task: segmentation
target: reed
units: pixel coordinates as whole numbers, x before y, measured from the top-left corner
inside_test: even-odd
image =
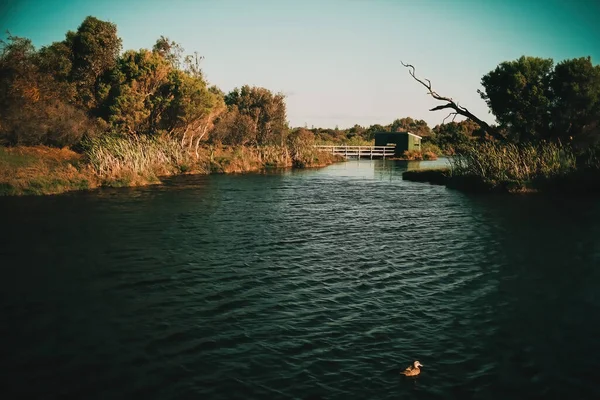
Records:
[[[73,190],[90,189],[102,186],[118,187],[143,185],[160,182],[160,177],[188,173],[205,174],[213,172],[220,173],[239,173],[257,171],[265,168],[306,167],[325,166],[337,161],[341,161],[341,157],[317,151],[311,144],[298,141],[292,146],[273,145],[256,147],[244,146],[224,146],[206,145],[193,150],[181,145],[180,141],[167,137],[131,136],[102,136],[85,140],[82,145],[83,155],[67,149],[46,148],[42,146],[27,148],[23,147],[11,149],[0,147],[0,195],[41,194],[53,194]]]
[[[519,187],[529,187],[540,181],[546,181],[571,174],[576,168],[576,158],[571,148],[554,143],[545,142],[538,144],[502,144],[491,142],[487,142],[465,147],[462,151],[451,159],[451,178],[467,178],[491,188],[509,185],[515,185]]]
[[[84,145],[84,152],[86,160],[103,182],[103,184],[110,186],[125,186],[155,182],[158,182],[158,177],[187,172],[204,172],[209,167],[203,158],[198,158],[193,154],[177,140],[167,137],[133,136],[129,137],[121,136],[104,136],[85,140]]]

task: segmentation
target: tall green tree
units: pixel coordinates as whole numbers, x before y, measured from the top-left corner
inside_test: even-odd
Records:
[[[70,82],[73,65],[73,41],[74,33],[69,31],[65,40],[60,42],[55,42],[48,46],[44,46],[38,51],[37,58],[37,63],[41,71],[43,72],[52,74],[56,80],[63,82]]]
[[[600,65],[593,66],[590,56],[561,61],[556,66],[550,83],[550,87],[553,99],[551,110],[552,130],[554,136],[566,140],[597,140],[600,135]]]
[[[553,68],[553,60],[535,57],[528,57],[524,56],[515,61],[503,62],[495,69],[484,76],[481,81],[485,91],[479,91],[481,96],[486,102],[500,124],[508,130],[514,140],[531,140],[543,137],[547,135],[550,119],[550,107],[552,103],[552,96],[549,89]]]
[[[281,94],[274,94],[267,89],[259,87],[252,87],[245,85],[240,88],[236,88],[225,96],[224,100],[231,114],[220,119],[215,139],[219,138],[224,144],[229,142],[228,136],[221,133],[230,130],[231,138],[235,138],[235,143],[244,143],[254,145],[268,145],[273,144],[284,145],[288,132],[286,117],[285,97]],[[245,135],[242,140],[239,135],[241,131]],[[230,129],[224,124],[231,125]]]
[[[129,134],[155,134],[164,133],[181,139],[182,144],[198,148],[200,141],[206,137],[214,119],[225,108],[221,92],[210,88],[201,77],[194,73],[177,69],[167,53],[157,51],[141,50],[139,51],[127,51],[120,57],[111,77],[109,93],[104,107],[107,111],[106,117],[114,131]]]
[[[104,116],[114,131],[130,134],[155,133],[159,129],[160,119],[170,100],[170,93],[162,89],[168,83],[169,75],[173,68],[167,60],[157,53],[142,49],[138,51],[126,51],[118,60],[117,64],[110,75],[109,94],[103,105],[105,112]]]
[[[193,75],[179,70],[173,70],[169,76],[168,82],[164,89],[164,93],[168,93],[169,100],[161,121],[161,128],[165,130],[172,136],[180,137],[183,145],[187,143],[189,147],[194,147],[197,155],[199,145],[202,140],[207,139],[209,130],[213,128],[213,121],[226,109],[221,92],[208,87],[205,81]]]
[[[96,86],[100,77],[116,65],[123,41],[117,36],[117,26],[112,23],[103,21],[91,16],[87,16],[75,33],[68,33],[65,42],[67,46],[71,45],[72,57],[72,66],[70,76],[71,81],[75,83],[77,89],[78,103],[89,109],[96,107]]]
[[[166,60],[175,68],[180,68],[184,50],[180,44],[176,42],[171,40],[167,37],[161,36],[156,42],[153,47],[152,51],[159,54]]]

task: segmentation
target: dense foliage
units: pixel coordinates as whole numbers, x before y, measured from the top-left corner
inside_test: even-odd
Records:
[[[217,119],[211,141],[232,145],[284,145],[288,130],[286,118],[286,108],[283,94],[272,94],[268,89],[244,85],[241,89],[236,88],[224,97],[228,110]]]
[[[562,61],[555,66],[552,59],[523,56],[517,60],[502,63],[482,78],[482,84],[485,90],[480,92],[481,96],[487,103],[500,125],[508,132],[510,140],[515,142],[532,141],[543,139],[567,141],[573,141],[577,144],[587,145],[600,140],[600,65],[593,66],[590,56]]]
[[[180,141],[181,145],[198,152],[199,143],[206,140],[237,145],[246,144],[257,145],[285,143],[287,127],[284,97],[263,88],[244,86],[225,95],[217,88],[208,86],[200,67],[201,58],[196,54],[186,56],[180,45],[161,36],[152,49],[130,50],[121,53],[121,42],[114,24],[88,16],[75,32],[68,32],[64,40],[35,50],[30,40],[9,35],[0,45],[0,145],[30,145],[71,146],[80,144],[83,139],[107,135],[168,137]]]

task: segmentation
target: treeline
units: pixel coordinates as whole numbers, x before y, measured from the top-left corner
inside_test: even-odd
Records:
[[[0,145],[35,145],[80,148],[84,139],[98,139],[106,135],[133,137],[144,136],[170,138],[198,154],[198,148],[203,142],[235,146],[265,146],[272,145],[292,147],[319,142],[360,144],[372,141],[377,131],[410,131],[450,152],[456,144],[469,140],[477,128],[470,122],[451,123],[430,128],[425,121],[408,117],[398,119],[387,125],[355,126],[349,129],[305,128],[290,129],[287,122],[285,97],[264,88],[243,86],[226,94],[205,80],[200,64],[203,59],[196,53],[186,55],[180,44],[161,36],[151,49],[122,51],[122,42],[117,33],[117,25],[88,16],[76,30],[67,32],[64,39],[36,50],[29,39],[9,35],[6,40],[0,41]]]
[[[170,137],[177,140],[186,147],[197,150],[201,141],[234,145],[269,145],[286,143],[288,131],[284,96],[263,88],[244,86],[226,94],[216,87],[208,85],[200,67],[201,57],[197,54],[185,55],[181,46],[165,37],[159,38],[152,49],[130,50],[121,53],[122,45],[115,25],[92,17],[87,17],[75,32],[68,31],[63,41],[53,43],[36,50],[29,39],[9,35],[0,45],[0,145],[21,145],[78,146],[84,138],[96,138],[106,135]]]
[[[0,43],[0,145],[42,145],[79,147],[85,138],[97,138],[107,135],[133,137],[143,136],[169,138],[196,152],[202,142],[238,146],[294,146],[299,143],[328,142],[359,143],[372,141],[375,133],[382,131],[411,131],[449,154],[478,138],[490,139],[478,125],[470,120],[438,125],[431,129],[425,121],[408,117],[397,119],[388,125],[354,126],[348,129],[310,128],[290,129],[287,122],[285,97],[264,88],[243,86],[226,94],[205,80],[200,65],[202,58],[197,54],[185,54],[180,45],[164,37],[158,39],[152,49],[122,51],[122,44],[114,24],[88,16],[76,30],[67,32],[65,39],[36,50],[28,39],[10,35]],[[600,67],[593,65],[589,57],[566,60],[555,65],[552,59],[522,57],[517,60],[503,63],[482,78],[482,96],[499,124],[492,127],[509,143],[532,143],[543,140],[574,144],[580,147],[588,147],[600,140]]]
[[[404,118],[398,119],[387,125],[374,124],[368,127],[364,127],[356,124],[352,127],[347,129],[332,128],[319,128],[311,127],[310,129],[306,127],[297,129],[304,129],[311,132],[315,135],[316,140],[324,142],[346,142],[355,140],[372,141],[376,132],[392,132],[409,131],[424,137],[429,137],[433,134],[431,129],[424,120],[415,120],[409,117]]]
[[[457,122],[451,122],[437,125],[433,128],[429,127],[425,120],[416,120],[410,117],[397,119],[387,125],[374,124],[368,127],[364,127],[357,124],[350,128],[344,129],[317,128],[313,127],[296,128],[295,131],[301,132],[304,136],[309,137],[319,143],[336,143],[355,144],[372,143],[374,136],[377,132],[404,132],[408,131],[423,137],[425,143],[433,146],[446,154],[452,154],[460,147],[484,135],[479,126],[475,122],[468,120]]]

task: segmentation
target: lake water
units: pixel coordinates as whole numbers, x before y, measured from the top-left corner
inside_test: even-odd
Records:
[[[356,160],[321,169],[257,174],[177,177],[158,187],[104,190],[47,197],[0,198],[2,225],[0,232],[0,387],[2,398],[77,399],[372,399],[420,398],[471,399],[600,398],[600,201],[595,198],[526,196],[468,195],[439,186],[403,181],[400,172],[420,165],[408,162]],[[399,371],[417,359],[425,366],[417,379],[400,376]]]

